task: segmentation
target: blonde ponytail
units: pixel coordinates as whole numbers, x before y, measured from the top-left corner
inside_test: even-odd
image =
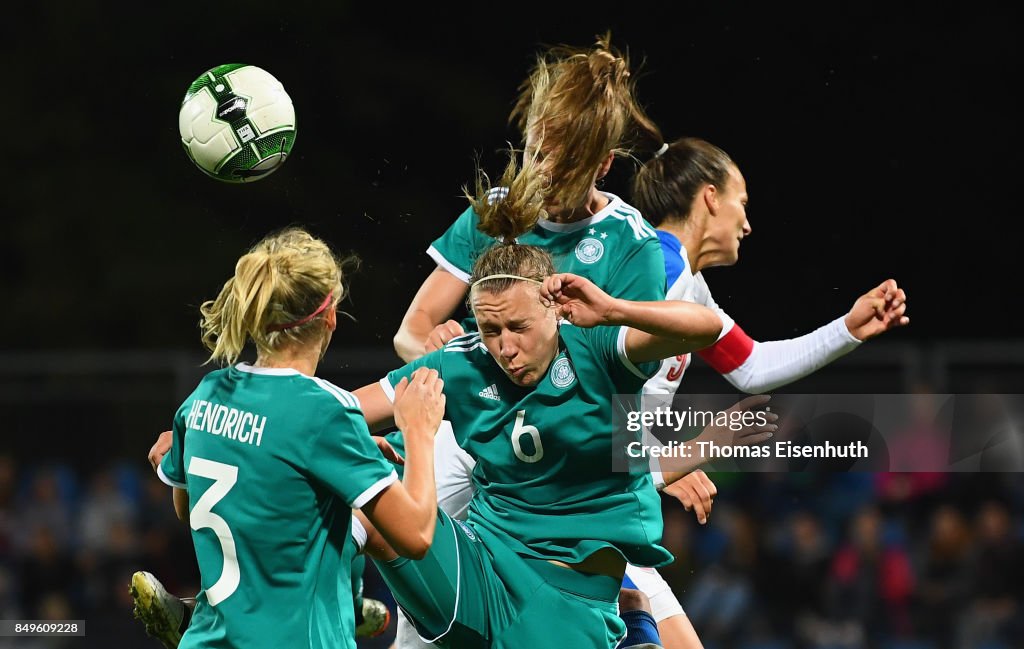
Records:
[[[252,341],[260,354],[272,353],[288,345],[309,343],[322,337],[323,333],[321,314],[329,307],[334,307],[343,297],[343,267],[355,262],[354,258],[339,260],[324,242],[299,228],[290,228],[265,238],[239,259],[235,268],[235,275],[226,282],[216,299],[204,302],[200,308],[203,345],[212,353],[208,360],[228,365],[236,362],[248,341]]]

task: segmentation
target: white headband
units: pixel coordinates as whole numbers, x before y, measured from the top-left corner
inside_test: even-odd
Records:
[[[669,143],[663,143],[659,149],[653,154],[653,158],[659,157],[665,153],[669,147]]]
[[[485,281],[495,279],[500,279],[504,278],[532,282],[539,284],[544,284],[541,281],[534,279],[512,274],[493,274],[484,277],[474,282],[470,287],[470,291],[477,285]]]

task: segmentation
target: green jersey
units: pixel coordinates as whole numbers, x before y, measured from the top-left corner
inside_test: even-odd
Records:
[[[351,509],[361,507],[398,478],[372,441],[356,397],[328,382],[288,369],[267,369],[241,364],[208,374],[177,411],[173,424],[173,446],[159,467],[159,475],[168,484],[188,490],[190,523],[202,584],[192,622],[180,645],[181,649],[196,647],[355,647],[350,567],[355,550],[350,534]]]
[[[522,556],[577,563],[606,546],[616,549],[631,563],[648,567],[668,563],[673,556],[660,545],[662,530],[660,499],[648,473],[613,472],[613,395],[637,393],[660,364],[654,363],[632,364],[625,355],[625,327],[579,328],[566,323],[559,327],[559,350],[544,378],[535,387],[523,388],[512,382],[488,353],[478,332],[455,338],[442,348],[388,374],[380,383],[392,400],[396,384],[422,366],[438,370],[447,396],[445,419],[451,422],[458,444],[477,461],[472,474],[475,490],[468,517],[471,524],[489,529]]]
[[[552,256],[556,270],[585,276],[611,296],[636,301],[655,301],[665,299],[666,275],[664,258],[656,231],[641,216],[639,212],[612,194],[604,194],[610,200],[607,206],[591,217],[571,223],[556,223],[542,219],[527,233],[517,238],[518,243],[541,247]],[[480,219],[471,206],[426,251],[439,266],[468,283],[473,264],[480,255],[495,244],[496,240],[477,230]]]
[[[586,277],[611,296],[636,301],[659,301],[665,299],[666,279],[664,256],[656,230],[643,219],[638,211],[613,194],[605,193],[610,203],[593,216],[577,222],[564,224],[541,220],[530,231],[517,239],[518,243],[539,246],[551,254],[556,271],[573,273]],[[498,241],[477,230],[479,218],[473,207],[468,207],[452,226],[428,248],[427,253],[438,265],[465,282],[469,282],[472,267],[477,258]],[[397,452],[404,455],[404,439],[399,431],[388,433],[387,438]],[[470,315],[461,322],[465,331],[477,329],[475,319]],[[497,200],[503,197],[501,187],[491,191]]]

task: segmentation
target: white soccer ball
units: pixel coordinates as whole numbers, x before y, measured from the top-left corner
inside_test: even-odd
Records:
[[[192,160],[203,172],[216,179],[233,183],[250,182],[267,176],[282,165],[291,151],[296,135],[296,123],[294,107],[282,84],[273,76],[261,68],[243,64],[226,64],[208,70],[189,86],[179,112],[179,129],[184,149]]]

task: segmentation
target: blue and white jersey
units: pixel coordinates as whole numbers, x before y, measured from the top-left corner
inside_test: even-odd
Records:
[[[667,283],[666,299],[686,301],[703,305],[714,310],[722,321],[722,330],[716,343],[712,346],[697,353],[704,357],[706,351],[711,350],[721,345],[735,325],[734,320],[720,308],[714,300],[706,282],[700,272],[693,273],[687,259],[687,252],[678,238],[668,232],[657,230],[664,257]],[[685,354],[663,361],[659,370],[644,386],[644,393],[653,394],[672,394],[677,391],[683,376],[691,361],[690,354]]]

